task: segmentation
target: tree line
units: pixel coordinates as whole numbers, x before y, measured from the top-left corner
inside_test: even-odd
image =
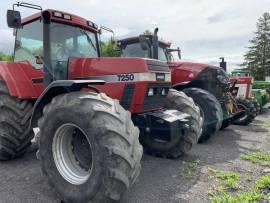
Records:
[[[11,61],[12,60],[12,56],[11,55],[7,55],[2,52],[0,52],[0,61]]]
[[[254,37],[249,41],[250,45],[247,47],[247,51],[244,56],[244,61],[241,65],[244,69],[249,70],[255,78],[255,79],[260,80],[264,80],[266,76],[270,76],[270,14],[269,12],[265,12],[258,20],[257,24],[256,25],[256,30],[254,33]]]

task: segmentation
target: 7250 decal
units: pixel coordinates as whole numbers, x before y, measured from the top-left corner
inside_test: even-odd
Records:
[[[121,74],[117,75],[118,77],[118,81],[133,81],[134,79],[134,74]]]

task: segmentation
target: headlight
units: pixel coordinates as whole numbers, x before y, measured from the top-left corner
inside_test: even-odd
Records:
[[[164,87],[161,92],[161,94],[163,97],[166,93],[166,91]]]
[[[147,95],[150,96],[154,96],[154,88],[149,88],[148,91]]]
[[[162,88],[161,94],[162,96],[166,96],[168,93],[169,89],[167,88]]]

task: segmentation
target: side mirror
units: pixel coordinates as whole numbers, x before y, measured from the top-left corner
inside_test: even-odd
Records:
[[[147,39],[144,35],[140,35],[139,38],[140,45],[142,49],[143,50],[145,50],[143,51],[149,50],[150,46],[151,48],[151,44],[149,40],[150,39]]]
[[[7,23],[9,28],[13,28],[17,29],[22,27],[21,22],[21,16],[19,11],[12,10],[8,10],[7,13]]]

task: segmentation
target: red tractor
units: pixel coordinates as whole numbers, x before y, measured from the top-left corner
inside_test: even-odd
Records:
[[[14,28],[15,38],[14,60],[10,62],[0,62],[0,160],[8,160],[22,156],[29,147],[34,136],[33,128],[39,128],[39,150],[37,154],[40,161],[42,171],[50,183],[65,202],[108,202],[120,199],[121,195],[134,183],[140,173],[142,152],[142,148],[139,142],[139,134],[146,149],[155,154],[166,157],[177,157],[191,149],[192,145],[196,143],[201,133],[201,123],[199,109],[192,100],[183,93],[175,90],[170,90],[171,84],[170,72],[167,64],[159,61],[139,58],[101,58],[98,38],[99,30],[96,24],[81,17],[64,12],[53,10],[43,10],[40,6],[24,3],[16,3],[7,13],[7,20],[9,28]],[[22,20],[19,11],[13,10],[16,5],[39,10],[39,12]]]
[[[135,37],[119,40],[118,45],[120,48],[122,57],[141,57],[157,59],[168,63],[171,71],[171,77],[174,89],[185,92],[188,96],[193,98],[194,102],[200,107],[200,111],[203,118],[203,131],[199,141],[203,141],[206,140],[217,131],[226,127],[233,121],[243,116],[245,112],[238,109],[229,91],[230,83],[229,78],[225,71],[219,67],[212,66],[212,65],[174,61],[172,52],[177,52],[179,59],[181,56],[180,49],[170,49],[171,44],[158,39],[157,33],[159,29],[155,29],[154,35],[140,35],[139,37]]]

